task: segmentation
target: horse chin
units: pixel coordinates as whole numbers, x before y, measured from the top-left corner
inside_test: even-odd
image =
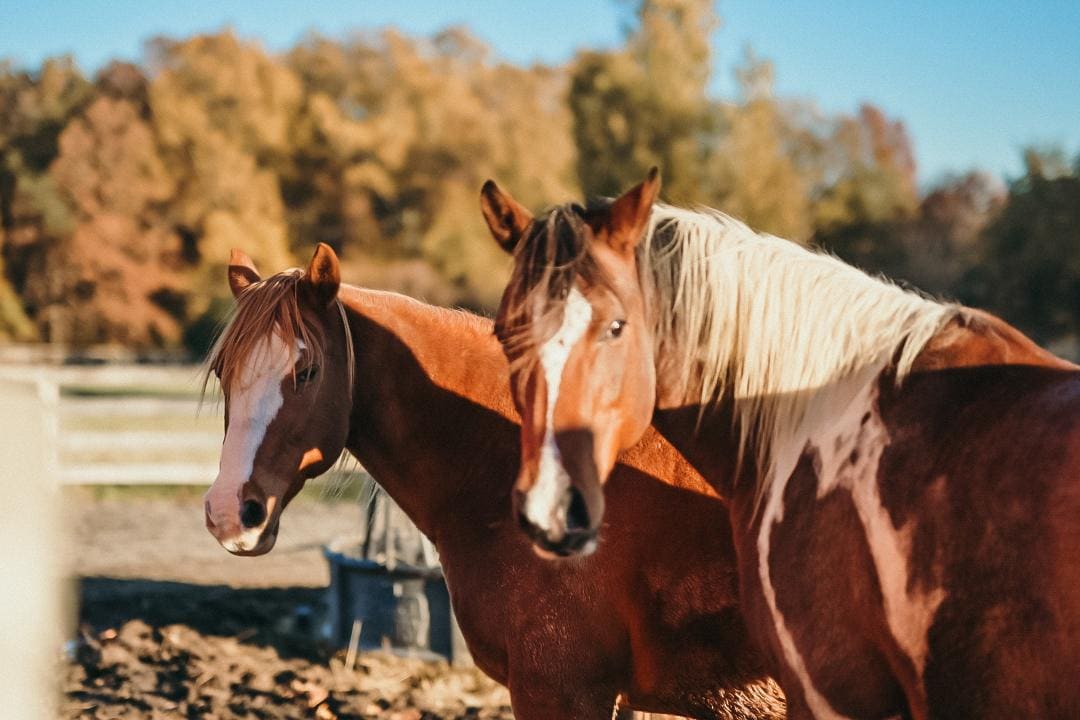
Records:
[[[563,547],[558,547],[543,545],[537,542],[532,543],[532,548],[535,555],[546,561],[550,561],[567,560],[575,558],[584,558],[594,553],[597,548],[597,540],[593,538],[586,541],[584,545],[579,549],[570,549]]]
[[[585,557],[595,552],[598,546],[597,535],[596,531],[576,531],[565,535],[558,541],[551,541],[543,531],[533,527],[527,527],[526,532],[531,536],[533,552],[539,557],[545,560],[564,560],[579,557]]]

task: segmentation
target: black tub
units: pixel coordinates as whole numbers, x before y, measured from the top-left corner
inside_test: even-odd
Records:
[[[396,561],[393,566],[363,557],[364,541],[360,538],[342,538],[323,548],[330,570],[331,579],[327,594],[327,626],[324,630],[331,642],[343,647],[348,645],[356,622],[360,621],[359,649],[388,649],[403,654],[434,658],[440,657],[459,665],[471,662],[452,612],[447,588],[439,566],[421,567]]]

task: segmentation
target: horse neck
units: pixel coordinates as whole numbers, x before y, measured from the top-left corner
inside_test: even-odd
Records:
[[[508,373],[503,355],[487,321],[459,312],[436,308],[399,295],[345,287],[340,294],[353,335],[356,363],[353,405],[347,447],[428,537],[437,542],[461,526],[502,520],[509,505],[509,490],[518,465],[517,431],[506,379]]]
[[[663,369],[658,365],[658,402],[653,421],[655,427],[691,464],[719,494],[730,499],[737,515],[741,506],[752,510],[757,507],[756,496],[748,491],[757,486],[756,477],[759,470],[754,460],[755,446],[743,448],[740,466],[739,431],[732,400],[728,399],[704,407],[697,399],[669,389],[679,383],[665,383]],[[1076,371],[1077,366],[1046,351],[1009,324],[989,313],[965,308],[930,339],[916,357],[910,369],[911,374],[988,365],[1020,365]],[[847,400],[871,383],[894,387],[893,370],[887,365],[868,367],[810,393],[819,397],[807,406],[808,414],[823,422],[840,415]],[[801,452],[801,434],[787,440],[796,447],[773,449],[782,456],[774,470],[784,473],[792,463],[791,451]]]

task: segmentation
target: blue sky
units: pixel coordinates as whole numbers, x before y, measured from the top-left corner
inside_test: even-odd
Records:
[[[731,69],[747,44],[776,65],[779,94],[814,99],[827,111],[853,111],[861,101],[870,101],[905,121],[914,140],[922,181],[928,184],[948,172],[979,167],[1011,177],[1020,172],[1019,149],[1026,144],[1061,143],[1071,155],[1080,152],[1080,3],[1075,0],[1037,0],[1033,1],[963,0],[723,0],[717,5],[725,23],[715,36],[715,93],[732,94]],[[112,57],[139,59],[144,39],[157,34],[181,36],[231,25],[243,36],[258,39],[270,50],[283,50],[312,28],[335,37],[354,29],[394,25],[412,34],[428,34],[450,24],[466,24],[503,57],[518,62],[562,62],[579,48],[614,46],[621,41],[622,28],[633,19],[629,0],[525,0],[454,3],[447,0],[351,1],[223,0],[74,2],[63,0],[0,3],[0,54],[32,68],[48,55],[72,52],[84,69],[93,70]]]

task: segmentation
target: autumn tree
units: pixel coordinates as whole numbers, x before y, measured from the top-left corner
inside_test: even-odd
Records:
[[[950,298],[965,298],[971,294],[966,285],[970,269],[986,261],[987,251],[984,230],[998,215],[1008,198],[1007,188],[1001,180],[985,172],[974,171],[947,180],[929,191],[920,203],[917,215],[900,234],[899,242],[903,243],[907,260],[900,277],[929,293]]]
[[[521,68],[494,60],[489,48],[462,29],[449,29],[428,40],[414,40],[391,30],[376,36],[356,36],[344,45],[314,36],[290,53],[289,62],[306,87],[294,167],[284,185],[294,237],[301,241],[312,234],[344,251],[345,263],[354,263],[357,276],[377,285],[389,281],[437,299],[488,308],[496,301],[504,279],[506,260],[490,243],[481,242],[485,231],[476,208],[476,191],[491,176],[518,192],[524,202],[538,206],[576,194],[568,114],[562,100],[564,76],[545,67]]]
[[[902,122],[888,119],[883,112],[871,105],[863,105],[855,116],[842,116],[835,121],[823,158],[823,186],[813,197],[814,242],[861,267],[896,277],[905,274],[910,258],[898,235],[903,226],[914,219],[918,209],[919,199],[916,185],[914,156],[906,129]]]
[[[641,179],[652,165],[659,165],[663,170],[665,196],[681,203],[707,202],[710,198],[707,167],[711,135],[717,118],[705,94],[711,71],[711,33],[720,25],[711,0],[643,0],[636,11],[639,23],[623,48],[602,52],[586,51],[573,62],[568,100],[574,119],[574,137],[578,152],[577,173],[583,188],[590,193],[612,196]]]
[[[278,175],[290,156],[292,137],[302,95],[300,81],[290,69],[253,44],[241,41],[230,31],[178,41],[159,38],[148,44],[153,78],[148,89],[150,113],[162,160],[176,179],[175,193],[167,208],[167,223],[180,234],[184,256],[190,267],[190,306],[185,310],[192,319],[206,312],[214,299],[229,294],[221,281],[230,247],[243,247],[264,268],[281,268],[293,265]]]
[[[183,292],[179,275],[182,265],[180,239],[164,221],[161,210],[174,193],[175,183],[162,161],[151,126],[143,119],[144,109],[130,100],[102,95],[66,126],[59,139],[60,153],[49,169],[52,178],[74,211],[74,227],[71,233],[57,242],[48,252],[46,301],[59,305],[66,327],[51,326],[51,338],[75,344],[115,341],[131,346],[173,344],[179,339]]]
[[[68,120],[89,101],[93,89],[70,57],[48,59],[37,73],[16,70],[9,65],[0,65],[0,272],[0,335],[29,340],[38,334],[38,325],[47,328],[48,322],[40,302],[44,292],[46,255],[73,229],[73,219],[69,208],[48,170],[58,152],[59,137]],[[16,292],[22,302],[13,300]]]
[[[0,62],[0,337],[74,343],[118,342],[132,347],[186,345],[195,355],[204,350],[232,300],[221,279],[230,246],[244,247],[267,272],[296,264],[321,240],[338,249],[351,282],[400,290],[440,303],[490,309],[503,289],[507,260],[486,237],[475,194],[483,181],[493,177],[534,209],[589,193],[612,195],[639,181],[651,165],[661,165],[670,202],[716,206],[769,233],[821,245],[866,269],[890,275],[936,293],[996,308],[1044,340],[1077,332],[1076,247],[1077,168],[1060,152],[1029,152],[1025,176],[1008,188],[983,173],[956,176],[920,197],[911,142],[903,123],[870,104],[850,114],[825,113],[812,101],[777,96],[774,65],[748,51],[734,70],[738,88],[733,97],[711,97],[712,31],[720,24],[711,0],[636,0],[635,23],[620,48],[580,52],[568,65],[524,67],[507,62],[462,27],[419,39],[391,30],[336,39],[312,35],[281,56],[227,32],[149,42],[144,64],[111,63],[88,82],[70,58],[51,59],[31,73]]]
[[[712,193],[711,204],[743,220],[758,230],[796,241],[805,241],[810,234],[809,187],[795,160],[793,145],[799,140],[792,133],[784,107],[774,94],[774,72],[772,63],[760,59],[748,48],[741,65],[735,70],[740,94],[734,103],[718,103],[717,112],[722,114],[724,131],[718,135],[715,149],[709,164]]]

